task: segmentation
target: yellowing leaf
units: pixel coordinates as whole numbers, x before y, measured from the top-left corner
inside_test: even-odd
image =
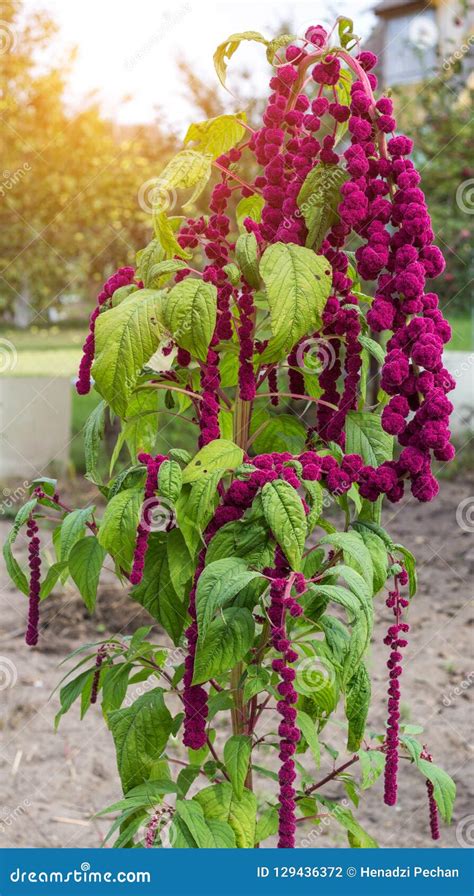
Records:
[[[191,124],[184,139],[184,144],[193,143],[193,149],[214,159],[226,152],[238,144],[246,131],[241,122],[246,120],[245,112],[241,112],[234,115],[230,114],[220,116],[200,122]]]
[[[254,194],[250,196],[242,198],[239,202],[236,208],[236,217],[238,228],[244,232],[247,232],[243,226],[243,222],[247,217],[258,223],[260,223],[262,211],[265,202],[263,198],[260,194]]]
[[[187,189],[194,187],[192,195],[187,201],[183,208],[193,203],[205,188],[211,173],[211,158],[193,149],[186,149],[174,156],[165,168],[159,178],[160,192],[176,188]]]
[[[179,225],[180,218],[168,218],[165,211],[154,210],[153,215],[153,223],[155,235],[161,246],[166,258],[171,259],[175,256],[181,258],[188,259],[192,257],[192,253],[182,248],[175,237],[175,231]]]
[[[268,42],[259,32],[247,31],[248,32],[237,33],[233,34],[217,47],[213,57],[216,72],[221,83],[225,87],[226,72],[228,63],[238,48],[242,41],[255,41],[263,44],[267,46]]]

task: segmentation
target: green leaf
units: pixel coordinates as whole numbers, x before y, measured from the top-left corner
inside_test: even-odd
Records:
[[[265,204],[265,201],[260,194],[252,194],[251,196],[242,198],[237,205],[235,213],[238,227],[242,232],[247,232],[244,227],[243,222],[247,217],[260,224],[262,211]]]
[[[100,484],[102,481],[98,466],[99,458],[100,445],[104,435],[104,425],[105,411],[107,406],[105,401],[100,401],[90,414],[86,422],[83,432],[85,462],[86,468],[86,478],[96,484]]]
[[[155,238],[145,247],[137,253],[136,258],[137,267],[136,270],[136,278],[142,280],[146,289],[152,287],[152,279],[151,272],[154,266],[161,262],[164,257],[164,251],[162,246],[160,240]]]
[[[234,114],[226,114],[190,125],[184,139],[184,144],[193,143],[192,148],[203,154],[215,159],[237,145],[245,134],[245,129],[241,122],[246,120],[245,112]]]
[[[217,505],[218,497],[217,486],[224,472],[220,470],[203,475],[190,486],[184,488],[177,503],[176,508],[178,523],[189,550],[193,552],[201,540],[203,532],[210,521]]]
[[[260,283],[258,257],[258,246],[256,238],[254,234],[245,232],[238,237],[235,250],[237,264],[238,264],[247,283],[251,286],[258,289]]]
[[[347,831],[348,835],[349,843],[352,848],[378,848],[378,844],[362,827],[356,820],[351,811],[319,795],[318,800],[324,806],[328,808],[333,818]]]
[[[150,271],[149,282],[145,285],[153,289],[160,289],[169,279],[175,273],[187,267],[186,262],[174,259],[166,259],[156,264],[153,265]]]
[[[237,800],[242,798],[244,791],[244,785],[248,770],[252,747],[252,742],[250,737],[246,735],[233,735],[227,741],[224,747],[224,760],[226,767]]]
[[[243,698],[245,703],[248,703],[252,698],[254,696],[266,689],[270,681],[270,676],[267,670],[260,666],[250,665],[247,670],[246,678],[245,678],[243,690]]]
[[[260,264],[260,274],[266,285],[273,337],[262,355],[262,361],[268,362],[278,360],[287,354],[303,335],[318,328],[321,322],[321,315],[331,288],[331,279],[330,268],[325,258],[317,255],[311,250],[294,244],[275,243],[267,248],[262,257]]]
[[[152,215],[153,225],[156,241],[161,246],[161,257],[166,256],[166,260],[172,260],[175,256],[181,259],[188,259],[192,257],[192,253],[180,246],[175,234],[179,227],[181,222],[180,217],[168,217],[166,211],[162,210],[162,204],[167,205],[169,198],[173,196],[173,188],[172,188],[158,180],[155,189],[155,197],[156,201],[152,211]],[[152,276],[153,266],[150,272],[150,287]],[[206,176],[205,183],[209,179]]]
[[[81,595],[90,614],[94,611],[100,574],[105,557],[105,550],[94,535],[83,538],[74,545],[68,559],[69,572]]]
[[[251,434],[261,427],[266,417],[267,421],[265,427],[255,439],[253,443],[253,449],[258,453],[287,452],[294,454],[300,454],[304,449],[306,437],[306,429],[303,423],[294,416],[287,414],[279,414],[272,417],[264,411],[258,411],[253,417],[251,428]]]
[[[96,669],[92,668],[81,673],[74,679],[60,689],[60,709],[55,718],[55,729],[57,729],[61,717],[68,711],[75,701],[82,693],[85,688],[90,685]]]
[[[213,284],[189,277],[177,284],[171,289],[163,303],[163,323],[179,346],[187,350],[194,356],[204,361],[206,360],[208,349],[215,327],[217,311],[217,290]]]
[[[187,595],[183,589],[180,594],[176,589],[170,567],[167,541],[169,536],[162,532],[150,533],[142,582],[131,591],[132,599],[138,602],[163,626],[173,641],[177,645],[181,636],[187,612]],[[189,579],[192,573],[192,566],[191,559],[188,553],[184,573]]]
[[[211,159],[207,156],[193,149],[186,149],[176,154],[166,166],[158,179],[158,191],[162,194],[161,205],[163,205],[163,195],[175,188],[188,189],[194,187],[192,195],[183,206],[183,210],[192,205],[203,191],[212,172]]]
[[[27,521],[37,502],[37,498],[32,498],[21,507],[16,516],[11,529],[3,546],[3,554],[8,573],[13,582],[22,593],[28,595],[29,591],[29,582],[12,553],[12,545],[15,541],[20,529]]]
[[[140,452],[152,453],[156,444],[158,415],[158,393],[154,390],[149,392],[145,391],[133,394],[128,403],[125,418],[120,435],[116,443],[111,461],[111,471],[120,454],[123,444],[126,444],[133,462]]]
[[[402,557],[404,566],[409,578],[409,596],[412,597],[416,594],[417,588],[417,583],[416,560],[413,554],[401,544],[393,544],[393,550],[397,551]]]
[[[102,707],[105,714],[120,709],[127,692],[129,676],[132,666],[130,663],[121,663],[106,668],[102,680]]]
[[[292,569],[299,570],[305,543],[307,529],[306,518],[300,497],[289,484],[281,480],[264,484],[262,491],[262,501],[265,518],[276,540],[285,554]]]
[[[372,787],[383,771],[385,766],[385,758],[384,754],[376,750],[365,751],[360,749],[358,752],[361,772],[361,777],[360,786],[362,790],[368,789]]]
[[[211,837],[208,825],[207,825],[202,807],[196,802],[192,800],[187,801],[183,800],[177,800],[175,809],[178,817],[187,827],[198,848],[211,848]],[[173,838],[170,832],[171,843]]]
[[[201,449],[183,471],[183,483],[191,483],[196,481],[208,473],[216,471],[232,471],[242,463],[243,457],[243,450],[231,441],[224,439],[218,439],[209,443]]]
[[[311,532],[323,513],[323,502],[324,494],[323,489],[319,482],[312,480],[302,480],[302,484],[306,491],[309,498],[310,512],[307,517],[307,522],[308,532]]]
[[[243,658],[253,643],[255,625],[252,614],[245,608],[231,608],[223,609],[220,616],[212,621],[204,637],[198,637],[194,669],[193,684],[199,684],[205,682],[228,671]]]
[[[252,848],[254,844],[257,805],[255,795],[245,788],[241,798],[237,798],[230,783],[226,782],[205,788],[192,799],[203,808],[205,817],[208,822],[214,820],[228,823],[235,833],[237,848]]]
[[[207,565],[199,577],[196,593],[196,604],[198,628],[200,637],[204,638],[217,609],[224,607],[250,582],[262,575],[258,572],[250,570],[243,559],[228,557],[214,562]]]
[[[339,219],[337,208],[341,200],[340,188],[347,179],[347,175],[341,167],[329,164],[319,163],[311,169],[303,183],[297,198],[298,206],[304,218],[308,231],[306,246],[317,251],[320,247],[328,231]]]
[[[63,561],[52,564],[49,568],[46,576],[41,583],[40,594],[40,600],[44,600],[52,591],[60,577],[66,570],[68,566],[67,561]]]
[[[199,775],[201,770],[198,765],[190,765],[181,769],[176,782],[178,790],[178,794],[181,798],[185,797],[193,783]]]
[[[165,460],[161,465],[158,474],[158,492],[159,496],[168,500],[175,505],[180,493],[182,484],[182,475],[181,468],[177,461],[171,460]]]
[[[360,334],[358,338],[360,342],[377,361],[381,367],[383,365],[385,358],[385,352],[381,345],[376,341],[374,339],[363,334]]]
[[[326,535],[320,539],[320,544],[330,544],[342,551],[345,564],[353,568],[365,579],[371,595],[373,594],[373,567],[371,555],[360,534],[356,532],[340,532]]]
[[[125,416],[130,397],[137,383],[141,370],[157,349],[164,334],[164,330],[160,321],[163,293],[155,290],[140,290],[117,307],[100,314],[95,326],[96,358],[92,370],[96,387],[101,395],[120,416]]]
[[[88,507],[83,509],[77,509],[67,514],[63,521],[60,529],[59,550],[59,559],[67,562],[72,548],[83,536],[85,531],[86,523],[90,518],[94,508]]]
[[[360,454],[367,465],[376,466],[392,458],[393,448],[393,437],[383,430],[380,415],[365,411],[349,411],[346,417],[346,452]]]
[[[100,544],[113,558],[120,566],[129,571],[131,567],[136,543],[136,532],[140,516],[143,497],[142,489],[125,489],[113,497],[108,503],[99,529],[98,540]]]
[[[353,676],[349,681],[347,688],[345,706],[346,717],[348,721],[348,732],[347,751],[354,752],[358,750],[364,735],[371,694],[371,682],[365,665],[361,664]]]
[[[308,714],[298,709],[296,724],[301,731],[311,751],[317,768],[320,766],[320,746],[315,724]]]
[[[262,568],[270,563],[272,555],[270,536],[267,529],[263,524],[252,521],[243,520],[226,524],[212,538],[207,549],[206,558],[208,564],[227,557],[239,557],[245,560],[247,565]]]
[[[225,87],[226,72],[228,63],[238,48],[242,41],[255,41],[268,46],[268,42],[260,33],[252,31],[233,34],[218,46],[213,57],[215,69],[221,84]]]
[[[371,531],[362,525],[357,529],[370,553],[372,561],[374,577],[373,580],[373,592],[375,596],[384,586],[387,578],[388,564],[388,558],[387,549],[383,541],[375,532]]]
[[[451,821],[453,808],[456,795],[456,786],[452,778],[442,769],[430,761],[418,757],[417,766],[422,773],[433,785],[433,795],[442,818],[448,825]]]
[[[269,837],[275,835],[278,831],[279,820],[278,809],[275,807],[271,807],[262,813],[256,824],[255,839],[255,844],[260,843]]]
[[[162,688],[155,688],[137,699],[130,707],[111,712],[109,716],[109,724],[114,739],[117,757],[117,763],[124,793],[136,786],[150,779],[167,743],[172,727],[172,718],[164,702]]]

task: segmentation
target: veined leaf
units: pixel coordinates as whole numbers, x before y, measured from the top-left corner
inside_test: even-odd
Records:
[[[381,424],[381,419],[379,415],[371,412],[349,411],[346,417],[346,452],[360,454],[366,464],[376,466],[392,458],[393,448],[393,437],[384,431]]]
[[[204,638],[217,609],[224,607],[250,582],[259,577],[260,573],[249,569],[245,561],[239,558],[227,557],[207,565],[199,577],[196,593],[196,605],[199,636]]]
[[[235,214],[239,231],[247,232],[243,226],[243,222],[247,217],[259,224],[263,208],[266,202],[260,194],[254,194],[250,196],[242,198],[237,205]]]
[[[69,555],[68,564],[70,574],[80,593],[89,612],[93,613],[95,606],[99,579],[106,552],[94,535],[82,539],[75,543]]]
[[[348,683],[346,694],[345,709],[348,722],[348,730],[347,751],[354,752],[359,749],[365,730],[365,726],[370,702],[371,690],[371,681],[365,666],[362,663],[358,668],[353,676]]]
[[[228,823],[235,833],[237,848],[253,848],[254,842],[257,804],[255,795],[250,791],[245,789],[241,797],[237,798],[230,783],[226,782],[204,788],[192,799],[203,808],[205,817],[208,822],[215,820]]]
[[[262,355],[262,361],[266,362],[275,361],[286,355],[304,334],[319,327],[323,308],[331,288],[331,278],[330,267],[324,258],[315,254],[312,250],[293,244],[275,243],[267,248],[262,257],[260,264],[260,274],[266,285],[273,337]]]
[[[159,239],[155,238],[142,249],[137,252],[136,257],[136,275],[137,279],[142,280],[146,289],[152,287],[151,280],[151,272],[154,266],[163,260],[164,256],[164,249]]]
[[[141,489],[125,489],[113,497],[108,503],[99,529],[98,540],[101,546],[110,553],[117,563],[129,572],[132,562],[136,540],[136,530],[139,522],[143,493]]]
[[[26,576],[20,567],[12,552],[12,545],[16,538],[21,527],[28,519],[37,502],[37,498],[32,498],[21,507],[16,516],[12,527],[3,545],[3,553],[8,573],[10,577],[19,590],[28,596],[29,590],[29,583]]]
[[[150,533],[143,577],[141,583],[132,590],[132,598],[142,605],[154,619],[160,622],[172,639],[175,644],[179,643],[185,621],[187,609],[183,584],[180,593],[174,586],[179,584],[176,577],[172,577],[169,561],[169,553],[167,549],[168,535],[162,532]],[[192,565],[190,555],[184,561],[182,570],[188,581],[192,574]]]
[[[104,418],[107,405],[105,401],[100,401],[90,414],[86,422],[83,433],[84,441],[84,450],[86,469],[86,478],[96,484],[101,484],[102,481],[98,467],[100,445],[104,435],[104,427],[105,423]]]
[[[198,637],[195,661],[193,682],[197,684],[205,682],[228,671],[238,662],[242,659],[253,644],[255,626],[252,614],[246,608],[234,608],[230,607],[222,611],[221,615],[211,622],[204,637]]]
[[[183,483],[191,483],[196,481],[208,473],[216,471],[220,471],[233,470],[241,464],[243,459],[243,450],[231,441],[224,439],[216,439],[203,447],[183,470]]]
[[[376,750],[365,751],[361,750],[358,751],[361,773],[361,777],[360,786],[362,790],[372,787],[384,769],[385,763],[385,758],[384,754]]]
[[[172,260],[174,256],[183,259],[188,259],[192,257],[192,253],[180,246],[175,234],[181,223],[181,219],[177,217],[168,217],[165,211],[161,210],[161,205],[158,204],[153,210],[153,226],[156,239],[154,242],[158,242],[166,259]],[[149,282],[151,287],[155,265],[152,265],[149,275]],[[160,189],[166,189],[159,181]]]
[[[250,286],[258,289],[260,284],[258,258],[258,246],[255,234],[244,232],[238,237],[235,250],[237,262],[242,272],[243,276]]]
[[[196,279],[188,278],[174,286],[167,295],[163,305],[163,323],[179,346],[187,350],[196,357],[204,361],[206,360],[209,345],[214,331],[217,313],[217,291],[215,285]]]
[[[238,800],[242,798],[244,791],[244,785],[248,770],[252,747],[252,742],[250,737],[245,735],[233,735],[227,741],[224,747],[224,760],[235,795]]]
[[[262,491],[262,499],[265,518],[276,540],[285,554],[291,567],[296,570],[300,569],[301,560],[305,544],[307,529],[306,517],[300,497],[289,484],[281,480],[264,484]]]
[[[184,144],[193,143],[192,148],[203,154],[215,159],[228,151],[239,143],[245,133],[245,129],[241,122],[246,120],[245,111],[235,114],[226,114],[190,125],[184,139]]]
[[[242,41],[255,41],[268,46],[268,42],[259,32],[247,31],[248,32],[237,33],[233,34],[218,46],[214,54],[214,66],[220,82],[225,88],[226,73],[228,63],[238,48]]]
[[[109,716],[109,724],[114,739],[117,757],[117,763],[124,793],[136,786],[149,780],[166,746],[172,727],[172,717],[164,702],[162,688],[155,688],[137,699],[130,707],[111,712]]]
[[[160,321],[163,293],[152,290],[140,290],[118,306],[100,315],[96,322],[95,334],[96,342],[96,358],[92,371],[97,390],[120,416],[125,416],[129,400],[143,366],[155,352],[164,334],[164,329]]]
[[[169,500],[173,504],[175,504],[180,494],[182,483],[182,473],[181,468],[177,461],[171,460],[165,460],[161,465],[158,474],[158,494],[165,499]]]
[[[328,231],[339,219],[337,209],[341,200],[340,189],[347,178],[347,174],[339,166],[322,163],[318,163],[309,173],[303,183],[297,198],[298,206],[304,218],[308,231],[306,246],[318,251]]]
[[[159,187],[163,190],[171,190],[175,188],[189,189],[194,187],[192,195],[187,201],[183,208],[191,205],[199,196],[204,189],[209,179],[211,172],[211,159],[206,155],[191,149],[187,149],[178,153],[171,159],[159,177]]]

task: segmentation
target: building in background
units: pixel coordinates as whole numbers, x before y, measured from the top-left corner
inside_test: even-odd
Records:
[[[424,0],[383,0],[374,9],[377,19],[377,23],[366,45],[368,49],[372,49],[379,57],[378,75],[384,86],[415,84],[429,77],[438,69],[442,67],[445,60],[451,60],[454,54],[460,54],[454,58],[462,60],[464,70],[473,68],[474,50],[474,8],[468,0],[440,0],[428,3]]]

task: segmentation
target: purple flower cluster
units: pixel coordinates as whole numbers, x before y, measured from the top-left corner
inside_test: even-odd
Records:
[[[399,586],[407,583],[407,573],[403,569],[399,576],[395,576],[395,589],[390,592],[386,603],[388,607],[392,609],[395,617],[395,624],[389,627],[384,643],[392,649],[387,664],[389,670],[388,707],[388,719],[385,746],[385,755],[384,800],[385,804],[390,806],[395,805],[397,800],[398,772],[399,723],[400,717],[400,677],[402,673],[402,649],[407,646],[407,641],[404,635],[409,631],[409,625],[401,621],[402,609],[408,606],[408,601],[400,595]]]
[[[199,405],[199,423],[200,429],[199,448],[220,437],[219,412],[220,408],[218,394],[218,390],[220,385],[219,356],[217,352],[211,347],[208,351],[206,363],[202,365],[201,374],[201,401]]]
[[[286,631],[285,616],[288,610],[292,616],[299,616],[303,610],[295,598],[291,596],[291,588],[295,576],[288,577],[288,569],[286,560],[281,550],[277,549],[275,553],[275,568],[264,571],[272,579],[268,616],[271,623],[271,644],[282,657],[273,660],[272,669],[281,677],[277,688],[280,698],[277,703],[277,710],[281,718],[278,730],[280,738],[280,747],[279,756],[281,764],[278,775],[279,783],[279,833],[278,848],[294,848],[296,827],[296,792],[293,785],[296,778],[294,755],[302,734],[296,724],[297,713],[296,706],[298,695],[294,687],[296,672],[291,666],[298,658],[297,652],[293,650]],[[297,576],[296,589],[299,594],[306,588],[304,576]]]
[[[239,394],[241,399],[245,401],[251,401],[255,398],[256,386],[253,363],[254,344],[253,339],[255,308],[253,300],[253,293],[251,287],[245,284],[239,297],[237,305],[240,313],[240,320],[238,328],[239,347]]]
[[[135,269],[131,267],[122,267],[107,280],[97,298],[97,305],[92,312],[89,319],[89,332],[83,346],[83,354],[80,363],[76,388],[78,394],[82,395],[86,394],[90,391],[91,385],[90,375],[95,353],[95,323],[101,311],[111,298],[114,292],[121,287],[128,285],[134,282]],[[139,281],[137,285],[140,289],[143,284]]]
[[[159,500],[156,496],[158,473],[160,467],[166,457],[162,455],[153,456],[141,452],[138,456],[138,461],[146,466],[147,472],[144,490],[144,496],[139,523],[137,529],[137,536],[130,579],[131,584],[136,585],[142,581],[150,531],[150,519],[155,507],[159,506]]]
[[[427,777],[426,784],[428,799],[430,830],[432,839],[436,840],[440,839],[439,816],[437,804],[434,795],[434,785]],[[419,758],[432,763],[432,756],[424,747]]]
[[[107,645],[101,645],[96,654],[95,669],[92,683],[90,701],[91,705],[97,702],[102,664],[107,655]]]
[[[41,568],[40,547],[39,530],[36,522],[31,515],[28,520],[26,533],[29,540],[28,553],[30,574],[29,585],[29,596],[28,619],[27,628],[25,636],[26,645],[33,646],[37,644],[39,634],[38,630],[39,620],[40,588],[40,572]]]
[[[153,848],[156,836],[157,829],[162,815],[162,810],[159,809],[154,812],[149,821],[146,827],[146,830],[144,846],[146,848]]]

